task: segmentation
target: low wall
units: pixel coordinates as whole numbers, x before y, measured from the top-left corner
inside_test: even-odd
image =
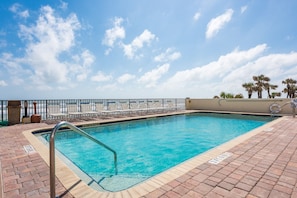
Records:
[[[293,115],[293,110],[291,107],[291,99],[198,99],[186,98],[185,105],[187,110],[195,110],[218,111],[224,111],[239,112],[248,113],[271,114],[271,110],[275,111],[275,114],[280,115]]]

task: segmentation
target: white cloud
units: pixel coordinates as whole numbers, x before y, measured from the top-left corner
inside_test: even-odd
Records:
[[[95,59],[95,56],[88,50],[84,50],[78,57],[78,55],[73,57],[74,61],[75,59],[77,63],[77,65],[72,64],[72,65],[70,69],[75,74],[77,74],[76,78],[78,81],[82,81],[86,79],[88,74],[89,74],[90,70],[90,66],[94,63]]]
[[[54,82],[61,83],[66,82],[69,80],[67,75],[69,70],[68,66],[72,64],[63,62],[58,59],[59,55],[70,50],[75,44],[75,39],[74,32],[80,28],[80,24],[77,18],[74,14],[69,15],[69,17],[65,19],[58,17],[54,16],[54,11],[50,6],[46,6],[41,8],[41,14],[38,19],[35,26],[30,26],[20,25],[20,36],[25,39],[29,41],[27,45],[25,61],[34,68],[34,75],[30,78],[37,83],[43,83]]]
[[[201,13],[197,12],[196,12],[193,17],[194,21],[198,21],[201,15]]]
[[[10,11],[16,14],[22,18],[27,18],[31,15],[29,15],[29,11],[27,10],[25,10],[21,11],[22,5],[21,5],[17,3],[13,4],[9,9]]]
[[[14,3],[9,9],[11,12],[16,13],[18,12],[21,7],[21,5],[17,3]]]
[[[297,69],[297,55],[296,51],[288,54],[271,54],[264,56],[260,57],[256,60],[254,61],[248,62],[241,67],[238,68],[234,70],[224,77],[223,81],[230,81],[230,82],[236,79],[240,79],[253,80],[250,78],[254,75],[266,74],[265,75],[265,76],[269,76],[271,79],[282,78],[282,76],[289,76],[293,74],[294,74]],[[246,75],[248,72],[249,76]]]
[[[19,16],[23,18],[25,18],[29,17],[29,11],[28,10],[24,10],[26,11],[19,12]]]
[[[245,95],[247,94],[241,85],[246,82],[252,82],[252,76],[256,76],[262,74],[266,76],[270,77],[272,84],[278,85],[277,91],[281,92],[285,86],[281,82],[287,78],[291,78],[296,79],[297,77],[296,73],[297,67],[297,53],[295,52],[285,54],[271,54],[262,56],[253,61],[249,61],[242,65],[242,66],[235,69],[228,74],[223,78],[221,79],[222,83],[217,85],[220,90],[230,90],[236,93],[242,93]],[[266,97],[266,91],[263,92],[264,97]],[[257,94],[253,94],[255,98]]]
[[[103,40],[102,43],[102,44],[107,46],[110,48],[106,50],[105,54],[108,55],[113,47],[115,43],[119,38],[120,40],[125,38],[125,30],[123,26],[122,27],[123,18],[121,18],[115,17],[113,20],[113,26],[112,28],[105,31],[105,35]]]
[[[97,82],[104,82],[112,80],[112,76],[110,75],[106,75],[101,71],[100,70],[97,74],[91,77],[91,80]]]
[[[109,49],[106,49],[104,54],[107,55],[109,55],[112,50],[112,48],[107,48]]]
[[[3,68],[7,70],[12,83],[13,84],[17,85],[21,85],[24,81],[24,77],[29,76],[32,74],[29,70],[23,68],[22,65],[23,59],[21,58],[14,58],[12,54],[8,53],[2,53],[2,55],[0,58],[0,65],[3,65]]]
[[[142,76],[139,78],[138,82],[143,83],[141,84],[146,84],[146,87],[150,88],[151,87],[155,87],[157,83],[157,82],[163,75],[167,73],[170,67],[170,65],[168,64],[164,64],[146,73]]]
[[[241,14],[245,12],[247,10],[248,6],[242,6],[241,9]]]
[[[159,56],[154,57],[154,61],[159,62],[169,62],[179,59],[181,57],[181,53],[179,52],[175,52],[174,49],[170,48],[167,48],[165,52],[158,55]]]
[[[56,15],[55,10],[49,6],[45,6],[40,9],[39,16],[35,22],[31,24],[19,24],[20,29],[18,33],[25,45],[23,57],[16,57],[12,54],[7,53],[3,53],[0,59],[0,63],[4,65],[13,79],[13,83],[22,83],[23,80],[28,80],[33,83],[34,88],[46,89],[47,90],[60,87],[68,88],[72,86],[74,80],[82,81],[82,80],[86,79],[95,58],[88,50],[74,49],[76,41],[75,33],[82,28],[75,14],[70,14],[66,19]],[[18,10],[18,6],[12,6],[11,11]],[[28,79],[24,79],[24,77],[28,77]]]
[[[126,45],[124,44],[122,44],[122,48],[123,46],[125,57],[126,55],[129,59],[133,59],[135,57],[135,53],[140,49],[143,48],[144,44],[147,44],[149,46],[151,42],[157,37],[148,30],[144,30],[142,34],[136,37],[131,43]]]
[[[246,93],[242,85],[244,83],[253,81],[252,76],[263,74],[271,78],[271,83],[279,86],[277,91],[281,91],[283,88],[281,81],[287,78],[297,78],[296,69],[297,71],[297,52],[293,52],[285,54],[265,54],[268,48],[267,44],[262,44],[246,50],[239,50],[237,49],[227,54],[221,56],[216,60],[205,65],[199,66],[194,68],[176,72],[175,74],[164,83],[158,86],[158,90],[166,90],[166,93],[173,94],[178,90],[180,94],[184,94],[193,97],[212,97],[219,94],[222,91],[229,92],[235,94],[241,93],[245,95]]]
[[[166,83],[163,85],[163,89],[171,89],[175,90],[178,88],[183,89],[194,86],[199,86],[199,84],[209,84],[206,82],[213,83],[215,80],[218,84],[224,77],[230,73],[235,69],[244,65],[248,62],[252,62],[264,52],[267,48],[267,44],[262,44],[248,50],[244,51],[235,50],[232,52],[225,55],[219,57],[218,60],[211,62],[206,65],[196,67],[192,69],[182,70],[184,71],[178,71],[175,75],[168,79]]]
[[[68,7],[68,3],[64,2],[65,1],[60,0],[61,5],[58,7],[62,9],[62,10],[66,10]]]
[[[4,80],[0,80],[0,87],[3,86],[1,87],[6,86],[7,86],[7,84]]]
[[[219,30],[223,28],[225,24],[229,22],[231,19],[233,14],[233,10],[232,9],[228,9],[225,13],[215,18],[211,19],[211,20],[207,25],[206,37],[207,39],[211,38],[216,35],[219,31]]]
[[[127,74],[127,73],[122,75],[117,79],[118,83],[123,84],[127,82],[136,78],[136,76],[131,74]]]
[[[83,67],[88,67],[93,64],[93,63],[95,59],[95,58],[92,53],[88,50],[86,50],[81,54],[83,61]]]

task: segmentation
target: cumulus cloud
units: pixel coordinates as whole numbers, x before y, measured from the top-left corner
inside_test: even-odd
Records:
[[[24,55],[20,57],[15,57],[15,55],[10,53],[3,53],[0,59],[0,63],[4,65],[13,80],[13,83],[23,83],[24,80],[30,80],[33,84],[34,88],[38,88],[44,90],[49,90],[53,88],[63,87],[65,88],[73,86],[71,81],[81,81],[86,79],[95,58],[89,50],[76,49],[75,46],[76,42],[75,33],[81,29],[81,25],[75,14],[71,14],[64,18],[58,16],[50,6],[44,6],[40,8],[40,13],[34,24],[20,24],[19,27],[18,35],[25,44]],[[10,8],[13,11],[18,10],[18,5]],[[24,79],[24,77],[28,77],[28,79]]]
[[[174,49],[170,48],[166,49],[166,51],[154,57],[154,61],[159,62],[169,62],[179,59],[181,57],[181,53],[179,52],[175,52]]]
[[[172,77],[162,84],[158,86],[158,90],[166,90],[167,93],[175,93],[177,89],[181,93],[187,94],[192,93],[192,96],[207,97],[211,97],[218,94],[222,91],[224,91],[236,94],[241,93],[245,94],[245,92],[241,85],[245,82],[249,82],[252,81],[252,76],[263,74],[270,77],[273,84],[279,85],[281,92],[282,86],[281,81],[287,78],[296,78],[297,62],[297,52],[286,53],[282,54],[266,54],[268,47],[266,44],[261,44],[246,50],[242,50],[236,49],[231,52],[221,56],[216,60],[204,65],[176,72]]]
[[[252,77],[245,74],[249,73],[251,75],[255,75],[264,74],[272,79],[279,78],[283,76],[289,76],[295,73],[294,70],[296,71],[297,67],[297,55],[296,51],[291,53],[285,54],[271,54],[264,56],[260,57],[254,61],[248,62],[241,67],[239,67],[236,69],[232,71],[227,75],[225,76],[223,80],[226,81],[232,81],[236,79],[243,79],[250,78]]]
[[[123,84],[127,82],[136,78],[136,76],[131,74],[127,74],[127,73],[122,75],[117,79],[118,83]]]
[[[34,68],[34,76],[31,77],[38,82],[50,82],[55,81],[59,83],[66,82],[67,80],[68,68],[66,64],[58,59],[60,54],[69,50],[73,47],[75,43],[75,39],[74,32],[80,28],[80,24],[76,16],[77,15],[72,14],[66,19],[61,18],[54,15],[54,11],[50,6],[45,6],[41,8],[41,14],[38,19],[35,26],[30,26],[20,25],[20,36],[28,40],[29,41],[27,46],[26,53],[26,59],[28,63]]]
[[[224,26],[227,23],[231,20],[233,14],[233,10],[232,9],[228,9],[225,13],[215,18],[211,19],[211,20],[207,25],[206,37],[207,39],[211,38],[217,34]]]
[[[78,81],[82,81],[86,79],[88,74],[89,74],[90,70],[89,71],[90,66],[94,63],[95,59],[95,57],[89,50],[85,50],[79,55],[77,55],[72,58],[79,64],[73,64],[70,69],[73,73],[77,75],[76,78]]]
[[[107,75],[105,74],[101,71],[100,70],[97,74],[91,77],[91,80],[95,82],[104,82],[112,80],[112,76],[111,75]]]
[[[245,64],[250,61],[252,61],[256,58],[260,56],[267,48],[267,44],[262,44],[248,50],[244,51],[240,51],[237,49],[232,52],[225,55],[219,57],[218,60],[211,62],[206,65],[196,67],[192,69],[182,70],[184,71],[178,71],[175,75],[168,79],[168,81],[164,84],[166,88],[184,88],[193,84],[199,85],[199,82],[203,82],[203,84],[208,81],[210,82],[214,80],[218,80],[224,77],[231,72],[236,68],[241,66]]]
[[[10,11],[18,15],[19,17],[23,18],[27,18],[31,15],[29,15],[29,11],[27,10],[20,10],[22,9],[22,5],[17,3],[13,4],[9,9]]]
[[[26,11],[19,12],[20,17],[25,18],[29,17],[29,11],[28,10],[24,10]]]
[[[9,9],[11,12],[16,13],[17,13],[19,9],[21,6],[20,4],[16,3],[12,5]]]
[[[22,58],[16,58],[10,53],[3,53],[0,58],[0,65],[3,65],[3,69],[6,69],[8,72],[11,79],[12,84],[19,85],[23,83],[24,83],[24,77],[32,75],[32,73],[27,69],[22,68],[23,60]]]
[[[170,67],[170,65],[168,64],[164,64],[146,73],[142,76],[139,78],[138,82],[139,82],[146,85],[144,86],[148,87],[146,88],[155,87],[157,85],[157,81],[165,74],[167,73]]]
[[[129,44],[122,44],[122,46],[124,51],[125,57],[126,55],[129,59],[133,59],[134,58],[137,51],[144,47],[144,43],[145,44],[149,46],[151,42],[155,39],[156,39],[156,36],[149,31],[150,30],[146,30],[148,29],[144,30],[142,34],[138,36]]]
[[[200,12],[196,12],[193,17],[194,21],[198,21],[201,15],[201,13]]]
[[[105,35],[103,40],[102,43],[104,45],[105,45],[109,47],[106,51],[105,54],[108,55],[113,47],[116,41],[119,40],[124,39],[125,37],[125,30],[123,26],[122,27],[123,18],[121,18],[115,17],[113,20],[113,26],[112,28],[105,31]]]

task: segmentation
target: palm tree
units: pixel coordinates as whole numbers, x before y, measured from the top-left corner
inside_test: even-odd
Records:
[[[287,93],[287,98],[289,98],[289,91],[287,87],[285,88],[284,88],[282,92],[285,93]]]
[[[220,97],[225,99],[226,97],[226,93],[225,92],[221,92],[220,95]]]
[[[265,76],[262,74],[258,76],[253,76],[253,80],[256,81],[255,84],[255,90],[256,90],[258,94],[258,98],[262,98],[262,92],[264,87],[264,90],[266,85],[267,87],[267,84],[270,80],[270,78]]]
[[[278,86],[279,85],[275,85],[269,84],[268,82],[264,84],[264,87],[266,91],[267,89],[268,97],[271,98],[272,98],[272,95],[270,94],[270,90],[275,90]]]
[[[291,98],[295,98],[296,94],[297,88],[295,85],[292,85],[290,90],[290,94]]]
[[[244,98],[242,94],[237,94],[233,97],[236,98]]]
[[[254,84],[251,82],[247,83],[242,84],[242,85],[246,90],[248,93],[248,98],[250,99],[252,96],[252,94],[255,88],[254,89]]]
[[[226,98],[234,98],[234,95],[230,93],[227,93],[226,96]]]
[[[296,91],[297,89],[296,85],[297,81],[292,79],[293,78],[289,78],[283,81],[282,82],[282,83],[287,85],[286,88],[284,88],[283,92],[286,93],[287,93],[287,98],[294,98],[295,96]]]
[[[272,98],[279,97],[281,97],[281,93],[279,92],[272,92],[271,95]]]
[[[222,92],[220,94],[220,98],[226,99],[227,98],[234,98],[234,95],[230,93]]]

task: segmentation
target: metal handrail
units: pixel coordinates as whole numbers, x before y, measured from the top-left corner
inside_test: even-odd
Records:
[[[81,129],[68,122],[64,121],[58,123],[53,129],[50,135],[50,196],[51,198],[55,198],[55,135],[58,130],[62,127],[67,127],[96,143],[105,148],[113,153],[114,157],[115,174],[116,176],[118,171],[117,168],[117,153],[112,149],[106,145],[88,134]]]

